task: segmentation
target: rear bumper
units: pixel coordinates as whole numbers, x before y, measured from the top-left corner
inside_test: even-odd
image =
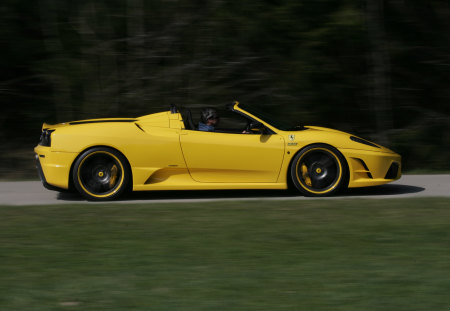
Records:
[[[43,172],[41,164],[39,159],[39,155],[37,154],[35,154],[35,160],[36,166],[38,173],[38,175],[44,187],[49,190],[57,191],[64,190],[64,189],[50,185],[46,180],[44,172]]]
[[[397,180],[401,177],[401,156],[395,153],[356,150],[350,149],[339,149],[345,157],[349,166],[350,175],[348,188],[373,186],[385,184]]]
[[[44,185],[47,189],[54,190],[69,189],[69,179],[71,166],[77,155],[77,153],[58,152],[51,151],[51,147],[38,146],[34,149],[35,153],[35,160],[39,176]]]

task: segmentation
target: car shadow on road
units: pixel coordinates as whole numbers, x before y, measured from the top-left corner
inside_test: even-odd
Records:
[[[425,190],[425,187],[420,187],[407,185],[395,184],[388,184],[384,185],[371,187],[357,188],[351,188],[347,189],[339,195],[344,196],[385,196],[390,195],[394,196],[397,195],[412,194],[421,192]]]
[[[267,198],[288,198],[303,197],[294,191],[282,190],[185,190],[181,191],[142,191],[130,193],[122,197],[118,200],[123,202],[140,200],[138,201],[170,200],[180,200],[225,199]],[[392,196],[410,194],[421,192],[426,188],[408,185],[392,184],[379,186],[362,188],[352,188],[338,194],[335,198],[352,197],[361,197]],[[65,201],[87,201],[76,193],[63,192],[58,194],[57,199]]]

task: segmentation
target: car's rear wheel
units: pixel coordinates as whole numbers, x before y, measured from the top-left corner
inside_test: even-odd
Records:
[[[316,144],[307,147],[299,152],[294,158],[291,164],[290,173],[292,181],[296,189],[305,195],[310,196],[328,196],[336,193],[346,185],[347,179],[347,168],[345,160],[338,150],[328,145],[322,144]]]
[[[89,200],[101,201],[102,200],[111,200],[117,198],[127,189],[130,178],[130,170],[127,162],[124,156],[115,150],[110,148],[102,147],[97,147],[85,151],[76,161],[73,167],[73,173],[72,171],[74,185],[80,194]]]

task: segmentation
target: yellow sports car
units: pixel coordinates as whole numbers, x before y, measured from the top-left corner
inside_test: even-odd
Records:
[[[134,118],[96,119],[49,125],[44,123],[40,143],[35,149],[37,169],[45,187],[56,190],[75,189],[88,200],[108,200],[117,198],[126,191],[233,189],[287,189],[291,187],[308,196],[326,196],[334,194],[346,187],[362,187],[380,185],[399,179],[401,175],[401,157],[389,149],[344,132],[315,126],[293,126],[277,120],[254,107],[233,102],[223,113],[209,107],[200,112],[201,121],[188,109],[178,110],[174,105],[167,111]]]

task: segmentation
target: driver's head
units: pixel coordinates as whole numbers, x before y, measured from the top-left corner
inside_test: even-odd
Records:
[[[215,108],[203,108],[201,114],[202,123],[210,125],[215,125],[217,124],[219,120],[219,116]]]

